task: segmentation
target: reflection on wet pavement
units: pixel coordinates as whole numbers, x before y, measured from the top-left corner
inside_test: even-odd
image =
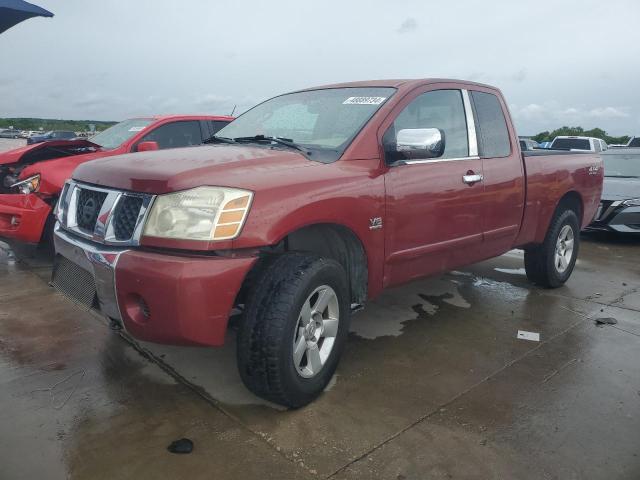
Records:
[[[304,409],[289,412],[256,398],[243,387],[236,369],[233,330],[224,348],[214,349],[163,346],[134,342],[113,333],[99,316],[76,307],[47,287],[48,259],[18,252],[15,259],[0,247],[0,427],[5,434],[0,438],[0,478],[234,478],[300,478],[332,475],[337,478],[640,478],[640,361],[640,243],[588,236],[583,244],[580,259],[570,283],[558,290],[543,290],[529,284],[522,268],[522,253],[516,252],[451,273],[390,290],[353,317],[348,345],[337,374],[319,400]],[[188,455],[172,455],[165,450],[170,441],[184,437],[194,440],[194,452]],[[516,339],[518,330],[540,333],[540,343]],[[595,318],[614,318],[617,323],[595,326]],[[21,454],[34,451],[39,453],[26,463]]]

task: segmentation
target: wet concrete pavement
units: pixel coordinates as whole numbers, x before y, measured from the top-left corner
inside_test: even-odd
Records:
[[[353,318],[349,343],[336,375],[322,398],[302,410],[284,411],[249,394],[242,385],[235,367],[234,331],[223,349],[171,347],[135,342],[111,331],[101,318],[74,305],[47,287],[48,259],[18,251],[16,260],[0,255],[0,478],[393,478],[640,479],[640,241],[586,236],[575,273],[568,284],[557,291],[533,288],[524,277],[521,253],[515,252],[437,278],[419,281],[388,292]],[[191,455],[177,456],[166,452],[166,445],[181,436],[193,439],[196,447]],[[539,343],[517,339],[518,329],[541,334]],[[616,318],[615,325],[596,326],[597,318]]]

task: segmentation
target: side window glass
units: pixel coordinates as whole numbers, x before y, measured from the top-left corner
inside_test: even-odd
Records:
[[[200,145],[202,142],[202,135],[199,123],[198,121],[182,121],[165,124],[153,130],[142,138],[140,142],[151,141],[157,142],[160,149],[176,148],[194,145]]]
[[[498,97],[492,94],[475,91],[470,92],[474,104],[477,121],[478,137],[480,156],[489,158],[510,156],[511,148],[509,134],[503,111]]]
[[[397,160],[394,153],[397,134],[402,129],[415,129],[436,128],[442,130],[445,143],[444,152],[440,159],[467,157],[469,153],[468,132],[461,90],[438,90],[424,93],[412,101],[397,117],[385,134],[384,139],[385,149],[388,153],[387,163]]]

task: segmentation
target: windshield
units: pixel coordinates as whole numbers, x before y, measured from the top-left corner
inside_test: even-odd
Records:
[[[553,142],[551,146],[552,149],[572,150],[572,149],[581,150],[591,150],[589,139],[557,138]]]
[[[338,88],[307,91],[288,94],[273,98],[251,109],[217,132],[216,136],[233,139],[258,135],[281,138],[302,146],[308,151],[310,159],[328,162],[337,160],[361,129],[373,115],[396,90],[393,88],[375,87],[371,88]]]
[[[640,178],[640,154],[619,154],[606,154],[602,155],[604,162],[605,177],[633,177]]]
[[[90,141],[101,146],[105,149],[113,149],[118,147],[123,143],[131,138],[139,132],[143,130],[154,121],[150,119],[130,119],[119,123],[101,132],[90,138]]]

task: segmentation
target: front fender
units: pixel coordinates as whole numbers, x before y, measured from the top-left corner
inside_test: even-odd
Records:
[[[310,225],[327,224],[338,225],[351,230],[363,245],[368,262],[370,296],[375,296],[381,287],[382,282],[384,251],[384,228],[370,229],[372,219],[381,218],[384,226],[384,179],[381,175],[376,177],[364,176],[332,182],[311,192],[302,185],[297,185],[287,189],[276,189],[269,191],[256,193],[251,211],[240,237],[232,242],[233,249],[257,248],[275,245],[292,233]]]

